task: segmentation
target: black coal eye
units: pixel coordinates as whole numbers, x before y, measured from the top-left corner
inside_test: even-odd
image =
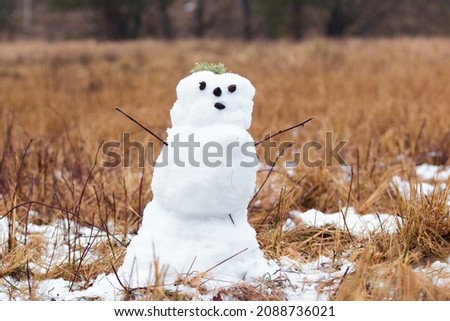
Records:
[[[233,85],[228,86],[228,90],[231,94],[232,93],[236,91],[236,85],[233,84]]]
[[[207,82],[203,81],[199,83],[199,88],[200,90],[204,90],[206,87],[206,83]]]

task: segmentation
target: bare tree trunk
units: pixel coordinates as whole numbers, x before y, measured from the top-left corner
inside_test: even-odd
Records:
[[[161,16],[162,24],[162,30],[164,38],[168,39],[172,39],[173,37],[172,27],[170,18],[168,13],[168,9],[170,5],[171,0],[160,0],[159,3],[159,7]]]
[[[27,34],[29,33],[31,25],[32,17],[32,12],[33,1],[31,0],[23,0],[23,13],[22,28],[24,33]]]
[[[345,30],[351,22],[351,17],[345,12],[345,8],[340,0],[335,0],[331,8],[330,15],[326,28],[326,32],[327,36],[332,37],[343,37]]]
[[[291,1],[292,9],[292,21],[293,33],[294,37],[296,40],[300,40],[303,36],[303,26],[301,16],[303,9],[303,0],[293,0]]]
[[[138,38],[139,34],[141,30],[142,20],[141,14],[145,7],[143,6],[135,6],[133,7],[130,3],[130,6],[121,8],[117,6],[111,5],[100,7],[99,6],[99,10],[102,14],[105,22],[105,27],[107,31],[108,37],[117,40],[131,39]]]
[[[355,33],[363,35],[368,32],[372,29],[375,24],[376,26],[377,21],[383,20],[389,14],[395,11],[398,6],[399,2],[394,0],[386,0],[381,3],[377,3],[373,4],[369,2],[364,8],[361,6],[360,10],[366,9],[365,10],[371,13],[366,16],[362,24],[361,23],[357,28]]]
[[[106,7],[102,12],[105,20],[105,25],[107,37],[113,39],[118,40],[127,39],[127,28],[126,23],[121,15],[113,8]]]
[[[250,0],[241,0],[241,4],[243,13],[243,35],[245,40],[250,40],[253,38],[252,25],[252,12],[251,7]]]
[[[204,0],[197,0],[197,4],[194,15],[194,24],[195,28],[194,29],[194,33],[196,37],[200,38],[204,36],[205,28],[204,16],[205,2]]]

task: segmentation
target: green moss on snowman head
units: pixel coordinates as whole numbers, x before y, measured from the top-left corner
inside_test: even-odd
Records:
[[[189,126],[197,128],[210,126],[227,125],[231,125],[243,129],[248,129],[250,125],[253,106],[253,98],[255,93],[255,89],[249,80],[237,74],[228,72],[223,64],[217,64],[202,62],[195,64],[191,71],[192,73],[180,81],[177,87],[177,99],[171,111],[172,127]]]
[[[227,72],[225,65],[221,63],[214,64],[216,63],[202,62],[196,62],[191,70],[191,73],[199,72],[204,71],[209,71],[213,73],[218,75],[223,74]]]

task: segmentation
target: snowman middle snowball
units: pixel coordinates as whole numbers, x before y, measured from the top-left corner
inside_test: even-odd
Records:
[[[118,272],[123,280],[132,287],[151,284],[154,271],[154,263],[157,259],[160,266],[168,266],[167,276],[193,272],[204,272],[236,254],[241,253],[212,269],[211,273],[220,278],[232,277],[243,279],[261,276],[270,269],[256,241],[256,233],[247,221],[247,205],[254,192],[258,162],[253,139],[247,131],[251,122],[255,89],[249,80],[236,74],[228,73],[218,74],[208,71],[198,71],[181,80],[177,87],[177,99],[170,113],[173,127],[167,130],[168,135],[167,142],[157,160],[152,179],[153,200],[145,207],[142,226],[128,247],[124,263]]]

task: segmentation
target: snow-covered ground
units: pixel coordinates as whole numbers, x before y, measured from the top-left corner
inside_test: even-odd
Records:
[[[416,175],[423,180],[427,180],[446,181],[450,176],[450,166],[445,167],[428,164],[423,164],[416,167]]]
[[[284,293],[284,298],[288,300],[327,300],[336,289],[343,275],[352,272],[354,268],[353,264],[344,253],[337,263],[329,257],[321,256],[314,260],[306,262],[284,257],[279,261],[280,271],[269,277],[269,282],[278,282]],[[58,220],[49,225],[28,224],[28,235],[41,235],[45,245],[40,259],[30,263],[30,269],[43,274],[53,266],[63,264],[69,260],[69,247],[71,259],[76,259],[84,256],[84,262],[95,262],[100,259],[94,251],[85,251],[86,248],[93,248],[107,239],[107,235],[98,229],[78,226],[66,220]],[[347,231],[358,237],[366,237],[374,233],[396,233],[401,221],[396,217],[387,213],[358,214],[354,208],[350,207],[335,213],[323,213],[314,209],[303,212],[291,211],[283,227],[284,233],[303,226],[320,227],[327,225]],[[106,300],[121,300],[120,288],[112,275],[99,277],[95,286],[85,291],[68,291],[72,280],[48,279],[37,282],[36,294],[39,300],[80,300],[93,297]],[[391,187],[407,198],[413,197],[411,191],[430,193],[436,188],[443,188],[450,175],[450,167],[439,167],[426,164],[416,167],[417,181],[416,186],[400,177],[394,177],[391,182]],[[10,276],[0,279],[0,300],[27,300],[27,280],[18,280]],[[426,275],[436,284],[442,286],[450,284],[450,257],[445,261],[437,261],[426,267],[417,267],[415,271]],[[212,280],[204,284],[208,289],[207,293],[193,295],[195,300],[211,300],[217,291],[231,286],[230,282]],[[3,216],[0,220],[0,257],[6,246],[8,227],[7,218]],[[31,212],[30,217],[39,216],[38,212]],[[186,288],[184,290],[193,293],[191,289]],[[126,236],[131,239],[132,235]],[[74,289],[79,285],[75,284]]]
[[[420,267],[415,269],[416,272],[420,272],[426,274],[436,285],[443,286],[448,286],[450,283],[450,257],[445,261],[437,261],[433,262],[430,266],[426,268]]]
[[[351,207],[340,210],[340,212],[329,214],[325,214],[319,211],[312,209],[303,213],[298,211],[291,211],[289,217],[283,227],[284,232],[291,230],[297,226],[296,222],[301,222],[311,227],[322,227],[328,225],[332,225],[341,230],[347,230],[354,235],[363,236],[367,236],[371,233],[383,232],[386,233],[395,233],[397,230],[399,222],[398,218],[389,214],[377,214],[379,213],[361,215],[357,213],[355,209]]]
[[[280,270],[274,275],[266,277],[268,282],[282,282],[286,300],[327,300],[330,294],[338,283],[343,274],[352,270],[352,263],[345,260],[337,264],[327,257],[322,256],[310,262],[301,263],[285,257],[280,260]],[[105,233],[95,228],[80,227],[76,228],[72,225],[70,230],[65,220],[59,220],[50,225],[41,225],[29,224],[28,234],[41,235],[47,242],[41,258],[35,262],[30,262],[30,270],[44,274],[53,266],[67,263],[69,259],[69,240],[72,244],[71,259],[83,257],[86,247],[93,248],[101,242],[105,241],[107,237]],[[120,300],[122,296],[121,288],[114,275],[102,275],[96,281],[96,285],[86,291],[75,291],[79,286],[76,282],[73,287],[73,291],[69,291],[72,281],[60,278],[44,280],[37,282],[36,295],[39,300],[83,300],[89,298],[98,298],[106,300]],[[18,280],[8,275],[0,283],[0,300],[28,300],[27,280]],[[174,290],[181,290],[191,294],[196,300],[211,300],[217,291],[244,282],[237,279],[233,282],[220,280],[211,280],[205,284],[209,291],[205,294],[196,294],[192,288],[184,287],[167,287]],[[99,259],[95,253],[88,252],[84,259],[84,263],[95,262]],[[7,221],[4,217],[0,222],[3,232],[7,231]],[[319,292],[316,286],[320,283],[326,284]],[[269,288],[265,289],[270,292]]]
[[[428,196],[434,192],[439,192],[444,190],[447,186],[447,182],[450,176],[450,166],[445,167],[427,164],[423,164],[416,167],[416,181],[407,180],[399,176],[394,176],[391,181],[390,186],[394,191],[398,192],[401,197],[408,199],[422,195]],[[447,202],[450,207],[450,197]]]

